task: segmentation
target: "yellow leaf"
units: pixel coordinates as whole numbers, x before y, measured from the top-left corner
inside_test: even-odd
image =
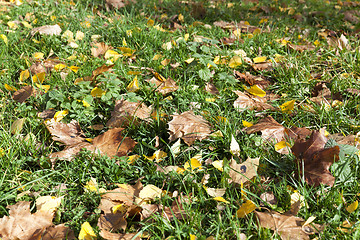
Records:
[[[154,61],[158,60],[163,57],[161,54],[157,54],[153,57],[152,61],[153,59]]]
[[[305,200],[304,196],[301,195],[297,190],[293,190],[293,192],[290,197],[290,204],[292,205],[298,202],[299,200],[300,204],[300,208],[305,206]]]
[[[187,33],[184,35],[184,40],[187,41],[189,39],[190,35],[191,34]]]
[[[238,218],[243,218],[248,214],[252,212],[256,209],[256,205],[250,200],[248,200],[244,203],[243,203],[237,211],[236,214]]]
[[[28,22],[24,21],[20,22],[24,25],[24,27],[31,29],[32,29],[32,27]]]
[[[275,151],[279,151],[279,150],[284,148],[287,147],[291,147],[290,143],[289,143],[285,141],[281,141],[277,143],[276,143],[274,147],[275,147]]]
[[[201,164],[199,160],[195,158],[191,158],[190,161],[186,162],[184,165],[184,169],[187,170],[193,171],[194,170],[198,168],[198,170],[201,170],[202,169]]]
[[[165,60],[161,61],[161,63],[163,66],[167,66],[170,62],[172,60],[168,59],[163,59]]]
[[[6,24],[10,27],[8,28],[14,29],[18,28],[18,26],[15,22],[11,21],[10,21]]]
[[[128,208],[130,207],[124,204],[120,204],[118,205],[117,205],[113,207],[112,208],[112,213],[115,214],[118,212],[122,213],[120,214],[124,214],[126,213]]]
[[[217,169],[222,172],[223,172],[223,160],[217,160],[213,162],[212,161],[212,165]]]
[[[74,41],[73,34],[70,30],[66,30],[62,35],[62,39],[63,38],[69,42],[73,42]]]
[[[358,207],[358,201],[357,200],[353,202],[353,203],[346,207],[346,209],[349,213],[353,213]]]
[[[195,58],[190,58],[184,61],[187,62],[185,63],[189,64],[195,60]]]
[[[253,123],[243,120],[242,123],[244,127],[249,127],[253,126]]]
[[[263,97],[266,95],[266,92],[264,91],[256,85],[254,85],[249,88],[245,89],[247,92],[251,94],[256,96]]]
[[[6,45],[8,45],[8,40],[6,36],[4,34],[0,34],[0,38],[3,40]]]
[[[40,89],[44,91],[45,93],[50,89],[50,85],[41,85],[36,83],[36,86]]]
[[[253,31],[253,35],[260,34],[261,32],[261,30],[262,29],[258,28]]]
[[[56,16],[52,15],[51,17],[50,15],[50,20],[52,21],[56,20]]]
[[[77,57],[74,55],[72,55],[68,57],[67,60],[75,60]]]
[[[126,89],[130,92],[137,92],[135,91],[139,90],[139,83],[136,75],[135,78],[130,83],[127,87]]]
[[[184,16],[180,13],[178,16],[179,23],[180,22],[184,22]]]
[[[179,138],[171,147],[170,149],[171,151],[174,155],[175,156],[179,155],[181,151],[181,139]]]
[[[57,64],[54,66],[54,70],[59,71],[60,71],[66,67],[66,65],[62,64]]]
[[[236,36],[234,37],[240,38],[241,36],[241,29],[237,29],[233,31],[233,34]]]
[[[79,31],[76,32],[75,40],[83,40],[84,39],[85,35],[83,32]]]
[[[196,240],[197,238],[195,235],[191,234],[189,234],[190,238],[190,240]]]
[[[208,102],[215,102],[216,100],[216,98],[205,98],[205,101]]]
[[[287,113],[291,113],[294,108],[295,100],[290,100],[292,101],[288,101],[284,103],[281,105],[280,106],[281,111]]]
[[[22,119],[18,119],[13,122],[10,128],[10,133],[15,135],[20,133],[23,128],[23,126],[25,122],[26,118],[20,118]]]
[[[150,200],[154,200],[156,198],[160,198],[162,194],[162,190],[156,186],[151,184],[147,184],[139,193],[139,198],[140,198],[147,201]]]
[[[162,45],[162,48],[165,50],[170,50],[172,48],[172,44],[171,41],[169,42],[167,42]]]
[[[230,202],[226,200],[222,197],[214,197],[213,199],[219,202],[223,202],[229,204]]]
[[[120,57],[122,56],[122,55],[113,50],[107,50],[105,53],[104,57],[107,61],[108,59],[114,62]]]
[[[87,102],[85,100],[81,100],[81,102],[82,102],[84,107],[90,107],[91,105]]]
[[[147,25],[149,26],[153,26],[154,24],[154,20],[150,19],[147,21]]]
[[[129,157],[127,161],[129,165],[130,163],[130,165],[134,163],[134,162],[140,158],[140,155],[133,155],[129,156]]]
[[[157,152],[156,150],[152,156],[144,156],[147,160],[152,161],[155,159],[155,162],[160,162],[165,158],[167,157],[167,153],[163,151],[159,150],[157,150]]]
[[[139,71],[128,71],[127,74],[130,75],[138,75],[142,73]]]
[[[261,56],[263,57],[255,57],[253,60],[254,63],[262,63],[266,61],[267,59],[267,57],[265,56]]]
[[[242,60],[241,57],[240,57],[236,55],[234,56],[230,59],[229,66],[231,68],[235,68],[241,65],[242,64]]]
[[[44,54],[40,52],[36,52],[33,54],[33,58],[38,59],[43,59],[44,58]]]
[[[105,90],[104,92],[101,88],[98,87],[96,87],[92,89],[91,94],[93,97],[100,97],[105,94]]]
[[[42,73],[38,73],[32,77],[32,81],[35,83],[42,83],[44,82],[46,73],[44,72],[40,72]]]
[[[62,197],[57,198],[52,196],[42,196],[36,199],[36,205],[37,211],[52,212],[56,212],[61,203]]]
[[[321,43],[317,40],[315,40],[314,43],[315,46],[319,46],[320,44]]]
[[[268,22],[268,19],[266,18],[264,18],[260,20],[259,23],[260,24]]]
[[[88,222],[84,222],[81,226],[81,229],[78,238],[80,240],[95,240],[97,239],[96,235],[91,226]]]
[[[68,110],[64,110],[62,111],[57,111],[54,116],[55,117],[53,117],[56,122],[60,122],[67,114],[68,116],[69,111]]]
[[[74,72],[77,73],[79,69],[79,67],[75,66],[70,66],[69,69],[70,69]]]
[[[7,84],[4,84],[5,89],[9,91],[17,91],[17,89],[16,88],[11,86]]]
[[[119,48],[123,53],[124,56],[129,56],[127,57],[132,56],[132,54],[136,51],[134,50],[133,50],[127,47],[119,47]]]
[[[106,192],[106,190],[102,188],[99,189],[98,184],[95,178],[91,178],[90,181],[88,181],[84,187],[84,190],[87,192],[95,192],[102,193]]]

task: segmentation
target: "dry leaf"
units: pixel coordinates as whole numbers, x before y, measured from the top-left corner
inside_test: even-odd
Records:
[[[86,141],[84,133],[81,130],[80,126],[77,121],[73,120],[69,123],[68,124],[60,122],[55,121],[54,117],[53,119],[46,121],[45,124],[46,128],[48,129],[51,134],[54,141],[58,141],[65,144],[66,145],[74,145],[81,142],[85,142]]]
[[[56,25],[47,25],[35,28],[34,28],[29,32],[33,35],[37,33],[37,32],[42,35],[60,35],[61,31],[62,31],[59,25],[55,24]]]
[[[335,146],[331,148],[324,149],[327,140],[322,131],[313,131],[309,139],[307,140],[301,139],[295,142],[295,143],[291,150],[296,157],[296,161],[297,161],[300,167],[304,165],[304,169],[303,169],[306,182],[311,185],[317,186],[321,184],[332,186],[334,183],[335,179],[332,175],[329,170],[330,166],[336,161],[339,160],[339,146]],[[302,176],[301,172],[299,176]],[[299,170],[302,172],[302,169]]]
[[[104,230],[101,230],[99,234],[101,237],[107,240],[140,240],[141,238],[141,234],[133,233],[112,233],[108,231]]]
[[[314,45],[310,44],[304,45],[300,45],[288,44],[288,46],[289,48],[294,50],[297,51],[302,52],[308,50],[312,51],[316,49],[316,47]]]
[[[103,42],[99,42],[101,43],[93,43],[92,45],[91,52],[92,56],[97,57],[98,57],[105,54],[107,50],[112,49],[112,47],[107,45]]]
[[[256,71],[272,71],[274,68],[274,64],[270,61],[268,62],[253,64],[252,63],[252,68]]]
[[[169,138],[171,142],[179,138],[183,139],[185,143],[189,146],[193,144],[197,140],[201,141],[209,136],[211,132],[209,123],[199,115],[195,115],[192,111],[188,111],[179,115],[179,114],[172,115],[173,119],[169,123],[169,132],[170,136]]]
[[[25,86],[18,90],[19,91],[14,92],[13,97],[14,100],[20,103],[24,102],[26,99],[33,95],[34,95],[34,90],[32,86],[28,85],[29,86]]]
[[[244,81],[251,86],[253,85],[257,85],[260,88],[264,90],[265,89],[270,85],[273,83],[267,78],[263,76],[255,76],[247,72],[244,74],[237,71],[234,71],[234,74],[236,78]]]
[[[143,103],[139,102],[131,102],[124,99],[120,99],[122,100],[116,100],[115,104],[114,111],[111,112],[111,117],[105,126],[110,127],[123,127],[127,126],[132,123],[135,117],[148,122],[151,121],[150,117],[152,110]]]
[[[265,117],[267,118],[262,119],[256,124],[248,128],[246,128],[246,133],[250,134],[256,132],[261,131],[263,139],[270,142],[274,140],[276,144],[277,143],[283,140],[284,140],[285,132],[285,128],[270,116]]]
[[[176,82],[172,79],[170,77],[165,80],[164,81],[162,76],[162,78],[158,77],[154,77],[147,81],[155,85],[156,87],[156,91],[161,93],[163,96],[175,91],[178,90],[178,86]]]
[[[233,183],[241,184],[246,182],[250,180],[257,175],[257,170],[259,163],[259,159],[261,158],[248,158],[246,161],[240,164],[236,163],[237,162],[233,159],[232,159],[229,165],[230,168],[229,175]]]
[[[210,93],[214,95],[218,95],[220,94],[219,91],[213,83],[209,82],[208,82],[205,87],[205,90]]]
[[[303,223],[305,223],[304,219],[295,216],[296,214],[292,214],[291,211],[284,213],[286,214],[281,214],[277,212],[273,211],[265,212],[259,212],[255,211],[258,221],[258,223],[261,227],[268,228],[276,232],[280,235],[282,240],[295,239],[302,240],[306,240],[310,239],[308,235],[318,233],[323,227],[317,224],[313,224],[314,226],[307,225],[303,229]]]
[[[264,98],[252,95],[249,94],[244,92],[238,91],[234,91],[238,96],[238,98],[234,101],[234,105],[235,109],[241,112],[242,111],[246,109],[252,110],[256,110],[260,111],[269,109],[273,109],[275,108],[266,103],[266,99]]]

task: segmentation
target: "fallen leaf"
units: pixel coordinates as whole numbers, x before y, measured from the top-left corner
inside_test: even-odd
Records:
[[[220,94],[219,91],[213,83],[209,82],[208,82],[205,87],[205,90],[210,93],[214,95],[218,95]]]
[[[267,101],[265,100],[267,99],[256,96],[250,95],[250,94],[239,91],[234,91],[238,96],[238,97],[234,102],[234,104],[233,104],[236,110],[241,111],[246,110],[244,109],[263,111],[261,110],[273,109],[275,108],[265,102]]]
[[[226,190],[225,188],[212,188],[203,186],[208,194],[212,197],[214,198],[219,197],[221,197],[225,194]]]
[[[126,88],[127,91],[131,92],[135,92],[140,89],[139,86],[139,82],[137,76],[134,77],[134,78],[129,84]]]
[[[64,197],[58,197],[58,198],[51,196],[42,196],[36,199],[36,205],[37,211],[39,211],[55,213],[60,205],[63,198]]]
[[[266,56],[262,56],[260,57],[255,57],[253,60],[253,61],[255,64],[260,63],[266,62],[267,58]]]
[[[274,68],[275,64],[270,61],[266,62],[254,64],[251,65],[254,70],[257,71],[272,71]]]
[[[237,79],[244,80],[248,85],[253,86],[251,85],[256,85],[263,90],[267,88],[268,86],[272,84],[272,82],[267,78],[263,76],[255,76],[247,72],[244,74],[237,71],[234,71],[234,74]]]
[[[324,148],[327,141],[327,139],[324,135],[323,131],[313,131],[309,139],[307,140],[303,139],[297,140],[291,150],[296,157],[296,160],[299,166],[304,166],[303,169],[304,170],[300,169],[300,176],[302,176],[301,172],[304,171],[305,180],[308,184],[316,186],[323,184],[331,186],[335,183],[335,179],[330,172],[329,169],[332,164],[339,159],[339,154],[340,150],[338,145],[331,148]]]
[[[355,201],[346,207],[347,212],[351,213],[350,214],[357,210],[358,206],[358,202],[357,200]]]
[[[149,80],[146,80],[150,83],[155,85],[156,87],[156,91],[162,94],[163,96],[175,91],[178,90],[178,86],[176,82],[172,79],[170,77],[164,80],[165,79],[161,76],[162,77],[154,77]]]
[[[316,48],[314,45],[310,44],[304,45],[300,45],[288,44],[288,47],[293,50],[301,52],[308,50],[311,51],[315,50]]]
[[[97,237],[94,231],[89,223],[90,222],[84,222],[81,226],[81,227],[78,238],[80,240],[96,240],[97,238]]]
[[[292,101],[288,101],[279,106],[282,112],[284,112],[290,114],[294,108],[295,100],[290,100]]]
[[[141,200],[147,202],[155,200],[157,198],[161,198],[162,192],[162,190],[154,185],[150,184],[147,184],[139,193],[139,198],[143,199]]]
[[[16,135],[20,133],[22,131],[26,118],[20,118],[22,119],[18,119],[13,122],[10,128],[10,133],[14,135]]]
[[[261,227],[268,228],[274,231],[279,234],[282,240],[294,239],[305,240],[310,239],[308,235],[318,233],[323,227],[317,224],[313,224],[313,226],[308,225],[303,228],[303,224],[305,223],[305,220],[299,217],[295,217],[296,213],[294,214],[289,211],[283,214],[271,210],[268,212],[259,212],[255,211],[258,221],[258,223]]]
[[[184,164],[184,169],[187,170],[191,171],[198,170],[202,170],[202,166],[200,161],[199,160],[195,158],[192,158]]]
[[[268,117],[262,119],[256,124],[250,127],[246,128],[246,133],[250,134],[256,132],[261,131],[263,139],[269,142],[274,141],[277,143],[283,140],[286,132],[285,133],[285,128],[270,116],[266,116]]]
[[[181,114],[177,114],[173,115],[173,119],[169,123],[169,130],[170,138],[169,136],[170,141],[174,141],[174,140],[179,138],[183,139],[185,143],[189,146],[193,144],[197,140],[201,141],[207,138],[211,132],[209,123],[200,115],[195,115],[192,111],[188,111]]]
[[[236,163],[237,162],[233,159],[232,159],[229,165],[230,168],[229,175],[233,183],[242,184],[250,180],[257,175],[257,170],[259,163],[259,159],[261,158],[248,158],[247,160],[240,164]]]
[[[15,92],[14,91],[13,98],[14,100],[20,103],[24,102],[27,99],[31,96],[34,95],[34,90],[32,86],[28,85],[29,86],[25,86]]]
[[[247,200],[246,202],[242,204],[238,210],[237,209],[236,216],[239,218],[243,218],[247,215],[252,212],[257,208],[255,204],[251,200]]]
[[[265,91],[264,91],[256,85],[253,85],[249,88],[244,89],[249,93],[255,96],[261,97],[265,97],[266,93]]]
[[[111,117],[105,126],[110,127],[123,127],[127,126],[132,123],[131,122],[137,118],[141,119],[141,120],[149,122],[151,121],[150,117],[152,110],[143,103],[139,102],[131,102],[124,99],[120,99],[122,100],[116,100],[115,104],[114,111],[111,112]]]
[[[133,233],[113,233],[105,230],[101,230],[99,234],[102,238],[109,240],[140,240],[141,238],[141,234]]]
[[[167,153],[163,151],[159,150],[155,151],[153,155],[149,157],[148,156],[144,156],[147,160],[152,161],[155,159],[155,162],[160,162],[165,158],[167,157]]]
[[[105,95],[106,92],[100,88],[98,87],[94,87],[91,91],[91,96],[99,98],[104,95]]]
[[[30,31],[31,35],[38,33],[42,35],[60,35],[61,31],[62,31],[59,25],[55,24],[56,25],[47,25],[35,28],[34,28]]]
[[[240,153],[240,147],[237,141],[236,140],[233,135],[232,135],[230,146],[230,153],[238,157],[239,157]]]
[[[236,55],[232,57],[229,62],[229,67],[231,68],[235,68],[241,65],[242,65],[242,61],[241,57],[240,57]]]
[[[86,141],[84,133],[82,131],[78,122],[74,120],[67,124],[66,123],[58,122],[53,118],[45,122],[45,125],[48,130],[51,134],[54,141],[57,141],[65,144],[66,145],[74,145],[81,142],[85,142]]]
[[[98,43],[96,42],[97,43],[92,43],[91,54],[93,55],[91,56],[98,57],[105,54],[107,50],[111,49],[112,47],[107,45],[103,42]]]
[[[260,199],[264,202],[270,205],[277,205],[277,200],[273,192],[269,191],[270,192],[265,192],[260,195]],[[264,206],[264,204],[262,203],[260,203],[260,206]]]

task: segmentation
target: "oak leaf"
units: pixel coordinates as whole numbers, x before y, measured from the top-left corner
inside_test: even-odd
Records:
[[[193,111],[187,111],[181,114],[176,114],[172,115],[173,119],[169,123],[169,130],[170,138],[169,136],[170,141],[174,141],[174,140],[179,138],[183,139],[185,143],[189,146],[193,144],[197,140],[201,141],[207,138],[211,132],[210,125],[202,116],[193,114]]]

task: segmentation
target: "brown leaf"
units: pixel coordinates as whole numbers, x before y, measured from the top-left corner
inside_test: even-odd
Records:
[[[260,198],[262,201],[271,205],[275,205],[277,204],[277,200],[273,192],[271,191],[267,192],[265,192],[260,195]],[[265,205],[261,202],[260,205],[263,206]]]
[[[257,31],[262,30],[257,27],[250,25],[248,25],[245,21],[241,21],[237,23],[231,22],[219,21],[217,21],[212,24],[215,26],[220,27],[223,29],[227,29],[234,30],[238,29],[243,33],[244,33],[248,32],[253,33],[256,29]],[[260,30],[257,30],[258,29]]]
[[[346,91],[357,96],[360,96],[360,90],[359,89],[349,88],[347,89],[346,90]]]
[[[93,48],[92,46],[91,51],[92,56],[97,57],[98,57],[105,54],[107,50],[111,49],[112,47],[107,45],[103,42],[99,42],[101,43],[94,43],[92,44]]]
[[[219,91],[213,83],[209,82],[208,82],[205,87],[205,90],[210,93],[214,95],[219,95]]]
[[[141,234],[137,235],[137,233],[112,233],[108,231],[104,230],[101,230],[99,234],[101,237],[107,240],[140,240],[141,238]]]
[[[324,149],[327,139],[321,131],[313,131],[309,139],[307,140],[302,139],[295,142],[295,143],[291,150],[296,157],[296,160],[299,164],[299,166],[304,166],[304,169],[303,169],[306,182],[311,185],[317,186],[321,184],[332,186],[334,183],[335,179],[330,173],[329,169],[332,164],[339,159],[339,146],[335,146],[331,148]]]
[[[252,68],[256,71],[272,71],[274,68],[274,64],[271,62],[263,62],[265,63],[260,63],[252,64]]]
[[[63,224],[59,224],[61,225],[52,226],[47,228],[46,229],[45,233],[43,233],[40,239],[43,240],[56,240],[65,239],[69,240],[76,239],[74,232]]]
[[[250,134],[252,133],[261,131],[262,135],[262,138],[267,141],[274,141],[277,143],[283,140],[285,135],[285,128],[270,116],[266,116],[268,117],[262,119],[256,124],[250,127],[246,128],[246,133]]]
[[[257,170],[259,163],[259,159],[261,158],[248,158],[246,161],[238,165],[234,159],[232,159],[229,165],[230,168],[229,175],[232,181],[233,182],[239,184],[245,183],[250,180],[257,175]]]
[[[354,135],[352,135],[344,136],[343,133],[337,133],[335,134],[331,134],[329,137],[329,139],[334,139],[338,144],[351,145],[355,146],[360,149],[360,145],[358,141],[355,140],[360,136]]]
[[[95,147],[91,144],[88,142],[80,142],[80,143],[73,145],[67,146],[61,151],[50,154],[49,157],[51,161],[53,168],[55,164],[57,159],[62,159],[67,160],[69,161],[73,159],[75,155],[76,155],[83,149],[85,149],[93,152],[95,151]]]
[[[272,210],[268,212],[261,212],[255,211],[258,221],[258,223],[261,227],[268,228],[274,231],[279,234],[282,240],[295,239],[301,240],[305,240],[310,239],[308,235],[318,232],[317,229],[321,230],[321,226],[316,223],[314,227],[307,225],[304,232],[302,224],[306,221],[301,218],[294,215],[287,213],[281,214]]]
[[[163,96],[175,91],[178,90],[178,86],[176,82],[172,79],[170,77],[168,78],[164,81],[158,80],[162,78],[158,78],[154,77],[147,81],[155,85],[156,87],[156,91],[161,93]]]
[[[97,152],[100,151],[101,155],[106,155],[111,158],[117,156],[121,157],[127,155],[128,152],[132,151],[135,146],[138,143],[128,137],[123,138],[120,133],[125,129],[121,128],[113,128],[102,134],[94,138],[92,142],[93,146],[95,147]]]
[[[180,197],[178,197],[178,199],[173,201],[173,202],[171,207],[167,207],[160,204],[142,204],[141,220],[152,221],[151,217],[157,214],[164,218],[168,221],[172,221],[174,218],[186,220],[188,216],[184,209],[183,204],[180,199]]]
[[[42,35],[60,35],[61,31],[62,31],[59,25],[55,24],[56,25],[47,25],[35,28],[33,28],[30,32],[31,35],[38,33]]]
[[[348,21],[354,24],[358,24],[360,22],[360,18],[355,15],[354,15],[352,11],[345,11],[344,14],[344,20],[347,21]]]
[[[115,104],[114,111],[111,112],[111,117],[105,126],[110,127],[125,127],[129,125],[133,120],[136,120],[133,118],[138,118],[145,121],[151,121],[150,117],[152,110],[143,103],[139,102],[141,101],[135,102],[131,102],[124,99],[120,99],[122,100],[116,100]]]
[[[92,71],[92,75],[90,80],[95,81],[96,77],[103,73],[109,71],[111,71],[114,66],[114,64],[108,66],[108,65],[103,64],[103,65],[99,67]]]
[[[15,92],[14,91],[13,98],[14,100],[20,103],[24,102],[26,99],[33,95],[34,95],[34,90],[32,86],[28,85],[26,86],[25,86]]]
[[[332,94],[332,93],[328,87],[326,86],[326,82],[322,81],[324,82],[318,82],[315,86],[312,92],[312,96],[313,96],[310,100],[320,105],[326,104],[331,105],[334,99],[339,101],[341,100],[341,96],[339,93],[335,94]]]
[[[169,123],[169,130],[170,138],[169,136],[170,141],[174,141],[174,140],[179,138],[183,139],[185,143],[189,146],[193,144],[197,140],[201,141],[209,136],[211,132],[209,123],[200,115],[195,115],[192,111],[188,111],[179,115],[179,114],[172,115],[173,119]]]
[[[18,239],[25,240],[36,239],[40,238],[41,234],[44,233],[45,228],[52,226],[53,213],[49,211],[38,211],[32,214],[30,211],[30,202],[24,201],[20,201],[13,205],[7,207],[9,210],[9,216],[5,216],[2,218],[0,218],[0,234],[1,238],[6,239]]]
[[[234,105],[235,109],[241,112],[245,109],[262,111],[265,110],[269,109],[273,109],[275,108],[266,103],[266,99],[264,98],[252,95],[245,92],[238,91],[234,91],[238,96],[238,98],[234,101]]]
[[[288,44],[288,46],[289,48],[294,50],[297,51],[302,52],[308,50],[312,51],[316,49],[317,48],[313,45],[312,44],[302,45]]]
[[[85,142],[85,136],[81,130],[80,126],[77,121],[73,120],[69,123],[68,124],[60,122],[56,122],[54,118],[49,120],[44,123],[46,127],[51,134],[54,141],[58,141],[65,144],[66,145],[74,145],[83,142]]]
[[[244,74],[239,72],[235,70],[234,73],[236,78],[242,80],[250,86],[255,85],[259,86],[261,89],[265,90],[268,86],[272,84],[272,83],[270,80],[263,76],[255,76],[247,72]]]
[[[46,68],[44,66],[43,62],[37,61],[33,63],[30,67],[30,73],[31,71],[32,75],[35,75],[42,72],[46,72]]]

